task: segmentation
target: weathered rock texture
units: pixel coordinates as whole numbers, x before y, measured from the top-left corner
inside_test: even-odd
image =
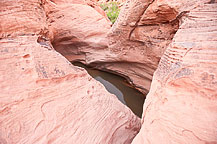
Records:
[[[132,1],[128,0],[123,8],[117,21],[108,36],[109,42],[109,49],[115,56],[115,61],[102,66],[102,68],[113,70],[117,72],[128,76],[133,83],[142,91],[145,93],[147,93],[149,89],[153,74],[156,69],[161,56],[171,41],[178,27],[178,22],[176,18],[178,15],[174,10],[163,6],[158,9],[150,6],[153,1],[149,0],[140,0]]]
[[[83,144],[120,144],[124,143],[129,144],[137,133],[140,127],[140,121],[128,108],[121,104],[115,96],[108,93],[102,85],[89,76],[85,70],[71,65],[68,61],[53,49],[49,40],[49,36],[53,41],[57,37],[56,32],[49,31],[50,24],[46,15],[44,3],[41,3],[37,0],[25,0],[15,1],[1,0],[0,5],[0,91],[0,144],[43,144],[47,143],[58,144],[70,144],[74,143]]]
[[[149,6],[154,2],[150,0],[140,0],[132,1],[128,0],[123,8],[117,21],[112,28],[106,37],[107,43],[105,43],[104,36],[102,35],[106,34],[101,35],[98,42],[95,41],[94,45],[90,45],[86,46],[84,42],[82,48],[78,48],[71,45],[66,48],[59,48],[58,44],[62,42],[57,41],[54,47],[70,60],[79,60],[85,62],[83,63],[91,64],[97,68],[118,73],[125,76],[130,81],[139,89],[144,93],[148,93],[153,74],[156,69],[160,59],[167,46],[171,43],[172,39],[178,28],[178,22],[177,17],[179,17],[179,13],[173,8],[168,7],[162,4],[158,7],[153,7]],[[69,27],[67,31],[70,31],[78,26],[73,25],[73,27]],[[72,33],[66,37],[71,41]],[[67,49],[69,50],[63,53]],[[75,53],[77,57],[73,55]]]
[[[153,10],[162,5],[174,9],[179,14],[183,14],[180,18],[180,26],[172,41],[162,58],[158,68],[154,75],[154,76],[150,91],[146,99],[143,113],[142,128],[140,132],[133,141],[133,144],[197,144],[212,144],[217,143],[217,36],[217,1],[183,1],[180,3],[176,1],[156,0],[149,6]]]

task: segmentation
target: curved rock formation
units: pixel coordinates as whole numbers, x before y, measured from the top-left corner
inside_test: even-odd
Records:
[[[144,93],[148,93],[150,86],[153,74],[156,69],[160,59],[167,46],[171,43],[173,37],[178,27],[178,22],[177,18],[180,14],[172,8],[162,6],[158,9],[150,8],[149,5],[154,2],[150,0],[148,1],[141,0],[133,1],[128,0],[123,8],[117,21],[113,26],[106,37],[106,32],[108,32],[108,29],[102,29],[102,34],[97,41],[95,41],[94,45],[90,43],[83,43],[79,45],[79,48],[72,45],[68,45],[67,44],[73,41],[79,41],[73,37],[78,33],[87,34],[84,32],[74,32],[74,29],[78,26],[64,27],[68,31],[72,31],[75,33],[70,33],[64,38],[66,39],[61,46],[61,48],[57,45],[62,42],[56,41],[54,48],[61,53],[70,60],[77,60],[82,61],[87,64],[91,64],[99,69],[107,70],[108,71],[112,71],[124,76],[131,82],[141,91]],[[69,23],[68,19],[73,17],[72,16],[65,20]],[[67,45],[64,49],[62,45]],[[93,29],[88,31],[94,32]],[[59,31],[64,28],[60,28]]]
[[[177,3],[177,1],[156,0],[152,5],[154,7],[160,6],[161,4],[167,7],[174,8],[178,13],[183,15],[180,18],[180,26],[172,41],[162,58],[158,68],[154,75],[153,81],[151,86],[151,90],[147,96],[144,107],[141,132],[136,137],[133,142],[133,144],[156,144],[163,143],[168,144],[172,143],[179,144],[212,144],[217,143],[217,72],[217,18],[217,1],[191,1],[192,3],[186,0],[181,3]]]
[[[110,23],[99,13],[93,8],[85,4],[80,4],[76,3],[75,5],[72,1],[64,2],[59,1],[55,3],[48,1],[45,4],[45,8],[47,16],[49,23],[49,29],[53,34],[54,36],[51,41],[55,49],[68,59],[69,61],[78,60],[85,60],[86,56],[86,53],[92,53],[97,50],[106,47],[106,43],[103,39],[110,28]]]
[[[106,38],[106,34],[109,30],[109,24],[104,17],[81,1],[63,0],[29,0],[11,1],[1,0],[0,5],[0,91],[0,143],[22,144],[27,143],[70,143],[93,144],[97,143],[114,144],[129,144],[140,129],[140,120],[127,108],[119,102],[115,96],[108,93],[103,86],[90,77],[85,70],[71,65],[67,60],[54,50],[54,48],[60,52],[69,60],[78,60],[92,64],[101,69],[109,69],[128,76],[137,87],[145,93],[148,92],[152,76],[161,56],[161,60],[153,79],[152,86],[145,103],[141,130],[132,143],[136,144],[183,143],[189,144],[217,143],[217,79],[217,37],[217,4],[216,0],[189,1],[185,0],[181,2],[161,0],[128,0],[118,20]]]
[[[148,7],[154,1],[145,1],[141,0],[133,1],[128,0],[123,8],[117,21],[110,31],[109,23],[101,15],[86,5],[67,3],[65,1],[54,4],[51,1],[46,8],[48,17],[51,24],[50,27],[55,35],[53,43],[54,48],[63,55],[70,61],[82,61],[83,63],[90,64],[99,69],[115,72],[125,77],[141,91],[144,93],[148,93],[150,86],[153,74],[165,49],[170,43],[178,27],[178,22],[177,18],[180,14],[173,8],[167,7],[163,5],[159,7]],[[73,11],[73,13],[68,13],[68,11]]]
[[[148,93],[151,84],[152,76],[158,65],[160,59],[166,48],[171,42],[173,37],[177,30],[178,26],[178,22],[176,18],[179,14],[174,10],[164,6],[160,7],[160,9],[155,9],[151,6],[154,1],[152,0],[140,0],[132,1],[128,0],[122,10],[117,21],[108,35],[109,45],[109,50],[112,54],[115,60],[107,62],[106,60],[95,60],[105,62],[104,66],[99,66],[100,68],[105,69],[113,70],[117,72],[127,76],[134,85],[144,93]]]
[[[124,143],[129,144],[140,129],[140,120],[125,106],[113,95],[109,94],[102,85],[89,76],[85,70],[71,65],[67,60],[53,49],[48,37],[53,38],[60,36],[53,32],[47,30],[52,30],[48,21],[46,21],[48,14],[43,10],[47,8],[39,0],[27,0],[14,1],[2,0],[0,4],[0,74],[0,144],[36,144],[43,143],[70,144],[74,143],[85,144],[109,143],[116,144]]]

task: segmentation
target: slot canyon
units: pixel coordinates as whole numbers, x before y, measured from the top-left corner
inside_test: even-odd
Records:
[[[103,9],[102,4],[111,2],[107,0],[0,0],[0,144],[217,144],[217,0],[128,0],[117,0],[112,2],[118,5],[119,11],[115,22],[111,21],[110,15]]]

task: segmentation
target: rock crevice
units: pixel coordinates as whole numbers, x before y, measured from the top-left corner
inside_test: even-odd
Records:
[[[93,21],[99,19],[99,27],[107,28],[103,24],[106,19],[101,19],[101,16],[93,9],[85,5],[80,4],[74,5],[72,1],[68,0],[55,0],[51,1],[47,0],[40,1],[36,0],[25,1],[25,0],[16,1],[8,0],[2,0],[0,4],[0,80],[0,143],[16,144],[61,143],[67,144],[76,143],[86,144],[109,143],[124,143],[129,144],[138,132],[141,126],[140,119],[133,114],[130,109],[125,106],[113,95],[107,92],[105,88],[99,83],[88,75],[85,70],[74,66],[66,59],[62,55],[55,51],[52,45],[55,41],[62,40],[60,44],[74,44],[70,39],[63,39],[74,32],[75,28],[68,32],[71,22],[64,18],[80,18],[76,14],[77,11],[95,12]],[[82,43],[84,39],[88,37],[88,41],[84,42],[93,44],[96,35],[92,32],[84,36],[82,32],[90,31],[84,27],[79,34],[75,35]],[[80,15],[82,20],[85,21],[86,17]]]

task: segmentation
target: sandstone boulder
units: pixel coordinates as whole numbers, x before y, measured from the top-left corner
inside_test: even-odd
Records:
[[[105,38],[106,34],[110,28],[110,25],[106,18],[99,13],[93,8],[85,4],[76,4],[69,2],[67,3],[63,2],[59,2],[55,4],[51,2],[47,2],[45,5],[45,9],[49,23],[49,29],[53,36],[51,39],[52,44],[56,50],[66,57],[70,61],[77,60],[77,61],[81,60],[85,60],[86,53],[93,53],[93,52],[106,47]]]

